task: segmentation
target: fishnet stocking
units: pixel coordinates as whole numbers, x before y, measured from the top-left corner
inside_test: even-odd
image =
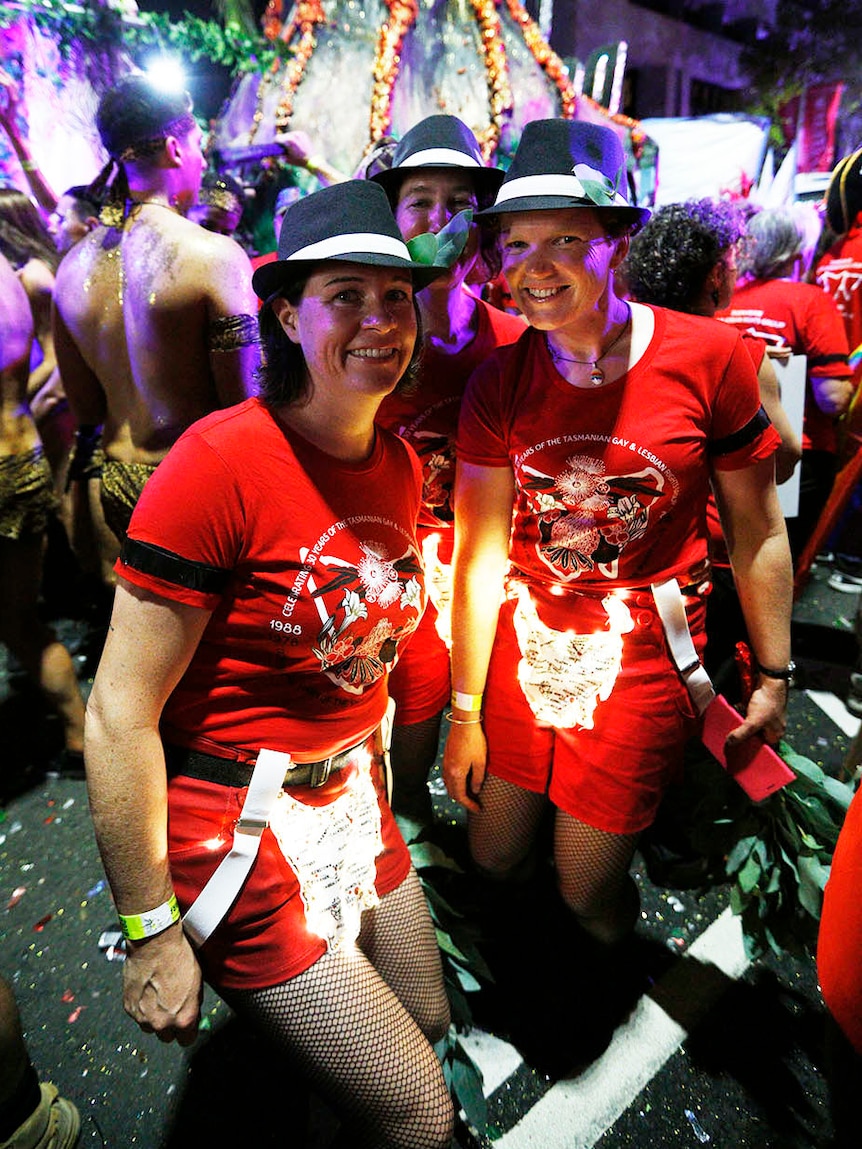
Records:
[[[638,835],[618,835],[598,830],[557,810],[554,833],[555,862],[561,895],[586,930],[600,940],[609,943],[621,939],[633,928],[639,909],[638,891],[628,872]],[[469,816],[469,838],[471,854],[477,866],[488,873],[500,877],[508,876],[527,858],[548,802],[546,795],[527,791],[516,785],[492,776],[487,776],[480,793],[481,812]]]
[[[561,895],[586,930],[601,941],[611,943],[620,940],[633,929],[639,910],[639,897],[636,885],[628,872],[638,835],[618,835],[598,830],[558,810],[555,825],[555,861]]]
[[[364,918],[360,949],[349,947],[323,955],[309,970],[275,988],[226,994],[231,1007],[263,1031],[285,1052],[341,1117],[344,1129],[339,1145],[365,1149],[448,1149],[452,1135],[453,1109],[440,1064],[429,1042],[439,1039],[448,1027],[448,1011],[435,935],[415,872]]]
[[[390,752],[393,777],[392,809],[395,813],[405,815],[429,824],[433,819],[433,809],[427,785],[428,777],[437,757],[440,733],[441,715],[437,714],[424,722],[394,727]]]
[[[487,774],[480,792],[481,809],[479,813],[470,813],[468,825],[468,833],[471,856],[481,870],[499,877],[505,877],[527,858],[548,801],[544,794],[530,792],[512,783]]]

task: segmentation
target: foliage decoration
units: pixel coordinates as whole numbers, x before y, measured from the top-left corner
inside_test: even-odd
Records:
[[[778,751],[797,776],[795,780],[762,803],[752,807],[738,826],[739,838],[727,856],[726,872],[731,881],[731,907],[740,916],[747,955],[753,958],[770,949],[779,955],[785,950],[799,954],[813,950],[822,904],[822,897],[840,828],[854,792],[852,787],[825,774],[817,765],[782,743]]]
[[[133,56],[157,48],[174,48],[191,60],[205,59],[224,68],[233,75],[265,69],[275,61],[289,57],[289,50],[279,41],[270,42],[261,34],[252,34],[239,22],[230,19],[224,27],[217,21],[203,19],[186,12],[181,20],[173,20],[164,13],[139,12],[131,16],[110,7],[58,3],[54,0],[13,0],[0,0],[0,28],[7,28],[24,18],[32,20],[36,27],[52,37],[64,57],[69,57],[76,42],[104,51],[127,51]]]
[[[467,995],[480,989],[480,980],[493,981],[491,973],[473,941],[472,932],[461,913],[454,908],[440,892],[435,876],[441,872],[460,873],[460,867],[443,849],[428,838],[427,829],[422,823],[399,815],[397,819],[425,894],[436,933],[443,966],[444,978],[452,1016],[449,1032],[435,1047],[442,1064],[445,1079],[458,1107],[463,1111],[470,1126],[482,1131],[487,1123],[487,1110],[482,1073],[461,1042],[460,1035],[472,1027],[472,1016]]]

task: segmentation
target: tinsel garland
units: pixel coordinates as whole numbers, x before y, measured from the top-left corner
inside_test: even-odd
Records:
[[[264,16],[264,33],[270,42],[280,39],[289,43],[295,31],[299,31],[298,43],[290,47],[291,57],[287,63],[279,102],[275,114],[275,124],[277,132],[287,130],[292,113],[295,95],[317,43],[316,28],[327,20],[320,0],[302,0],[297,4],[294,19],[285,31],[277,12],[281,9],[280,0],[270,0]],[[270,74],[274,75],[279,70],[280,61],[275,59],[269,73],[264,74],[258,86],[256,108],[252,118],[253,122],[249,134],[249,144],[253,141],[264,116],[263,101]]]
[[[490,162],[498,146],[505,117],[511,115],[514,105],[513,95],[509,81],[508,67],[495,0],[470,0],[476,14],[480,35],[488,89],[491,119],[488,128],[476,133],[486,164]]]
[[[536,61],[558,88],[561,101],[561,114],[563,118],[574,118],[576,112],[578,96],[570,80],[567,67],[546,41],[537,25],[526,10],[518,0],[506,0],[509,11],[513,19],[520,27],[525,42]]]
[[[369,127],[371,146],[377,143],[389,130],[391,123],[391,104],[392,90],[400,68],[400,53],[404,38],[418,16],[418,5],[416,0],[387,0],[390,18],[380,26],[373,66],[374,85],[372,90]]]

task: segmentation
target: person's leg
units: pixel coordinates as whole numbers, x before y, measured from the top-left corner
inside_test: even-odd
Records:
[[[512,875],[527,858],[541,822],[548,798],[542,793],[535,793],[492,775],[486,775],[480,794],[481,811],[470,814],[468,825],[470,852],[477,867],[487,875],[502,879]]]
[[[635,884],[628,871],[639,835],[620,835],[598,830],[578,821],[562,811],[558,811],[555,824],[555,858],[561,895],[584,929],[601,943],[612,944],[622,940],[633,931],[639,912],[639,895]]]
[[[17,540],[0,539],[0,641],[6,643],[25,671],[39,686],[51,704],[59,713],[64,725],[66,750],[78,754],[83,750],[84,705],[71,656],[65,646],[57,640],[52,630],[41,621],[38,614],[38,596],[41,580],[42,536],[31,535]]]
[[[0,976],[0,1148],[15,1139],[15,1146],[49,1144],[56,1149],[71,1149],[78,1139],[80,1120],[77,1109],[70,1101],[59,1097],[53,1085],[40,1085],[25,1045],[18,1008],[11,986]]]
[[[433,821],[433,809],[427,784],[429,775],[437,757],[440,732],[441,714],[421,722],[394,726],[390,751],[393,780],[392,808],[394,812],[427,823]]]
[[[427,1039],[394,992],[364,954],[354,946],[325,953],[310,969],[283,984],[265,989],[222,994],[234,1010],[267,1034],[306,1076],[310,1084],[340,1114],[344,1128],[341,1144],[359,1149],[449,1149],[454,1119],[452,1104],[439,1061]]]
[[[450,1019],[448,1000],[445,989],[439,948],[434,927],[416,870],[411,869],[406,879],[394,890],[382,898],[379,905],[363,914],[362,927],[358,943],[361,949],[431,1043],[436,1043],[447,1033]]]

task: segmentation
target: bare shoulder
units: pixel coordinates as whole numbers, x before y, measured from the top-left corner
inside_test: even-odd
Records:
[[[182,220],[191,230],[189,234],[189,254],[194,258],[206,261],[207,264],[250,272],[250,259],[240,244],[230,237],[215,233],[187,220]]]
[[[29,298],[33,298],[39,295],[49,295],[53,292],[55,280],[54,275],[50,268],[40,259],[32,258],[23,267],[20,274],[22,284]]]

